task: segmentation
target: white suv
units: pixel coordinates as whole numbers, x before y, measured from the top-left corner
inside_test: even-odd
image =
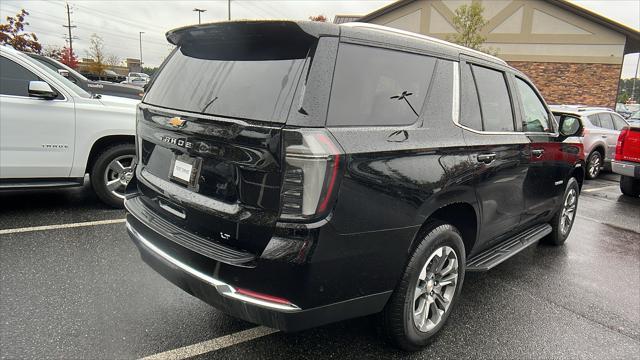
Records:
[[[122,207],[125,186],[130,176],[135,154],[134,136],[135,132],[135,113],[138,100],[107,96],[93,96],[54,71],[25,55],[8,47],[0,47],[0,189],[42,188],[76,186],[82,186],[85,174],[90,174],[91,184],[101,200],[112,206]]]
[[[611,161],[614,157],[616,146],[620,132],[628,123],[618,114],[607,108],[591,107],[575,105],[551,105],[550,107],[554,115],[559,122],[564,118],[571,118],[577,120],[581,128],[580,133],[581,142],[583,143],[585,159],[587,163],[586,176],[587,179],[594,179],[598,177],[602,169],[611,170]]]

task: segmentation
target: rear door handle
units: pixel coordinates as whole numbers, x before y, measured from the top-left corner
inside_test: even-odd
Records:
[[[477,155],[477,161],[480,162],[488,164],[494,161],[496,157],[496,154],[494,153],[489,153],[485,154],[481,154]]]
[[[607,137],[607,135],[601,135],[601,137],[606,139]]]
[[[535,149],[530,152],[537,158],[540,158],[544,153],[544,149]]]

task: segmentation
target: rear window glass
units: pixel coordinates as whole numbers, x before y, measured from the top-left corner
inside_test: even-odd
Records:
[[[460,114],[460,124],[475,130],[483,130],[481,112],[476,87],[471,70],[471,66],[468,64],[463,64],[461,68],[461,76],[460,87],[461,85],[460,100],[461,105]]]
[[[309,49],[288,49],[286,44],[263,44],[235,42],[229,43],[184,45],[177,49],[165,63],[144,99],[145,103],[174,109],[219,116],[273,122],[285,122],[295,90],[295,86],[300,75]]]
[[[472,67],[479,95],[481,109],[484,126],[484,131],[514,131],[514,126],[513,115],[510,98],[505,78],[502,72],[474,65]]]
[[[613,130],[614,128],[613,121],[610,114],[606,113],[601,113],[597,115],[600,121],[600,127]]]
[[[339,48],[331,94],[327,126],[375,126],[406,125],[414,123],[419,117],[434,70],[436,59],[427,56],[385,49],[342,43]]]
[[[589,115],[588,118],[592,125],[599,127],[601,127],[600,121],[597,114],[592,114],[594,115]]]

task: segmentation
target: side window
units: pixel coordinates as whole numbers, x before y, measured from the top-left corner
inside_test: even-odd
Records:
[[[548,132],[552,131],[550,124],[550,116],[542,102],[531,86],[520,78],[516,78],[516,83],[523,110],[523,132]]]
[[[482,119],[478,95],[472,72],[471,71],[471,65],[465,64],[461,66],[460,81],[460,124],[472,129],[478,130],[482,130]]]
[[[357,45],[340,43],[330,99],[330,106],[327,123],[328,126],[372,126],[409,125],[416,121],[423,106],[436,63],[436,58],[403,52]]]
[[[480,106],[483,122],[483,129],[486,131],[514,131],[514,123],[510,97],[508,91],[506,80],[503,72],[473,65],[472,68],[480,101]]]
[[[597,127],[601,127],[600,119],[599,118],[597,114],[593,114],[588,116],[589,122],[591,122],[591,124]]]
[[[614,124],[614,126],[616,130],[620,130],[626,126],[627,126],[627,123],[623,118],[616,114],[609,114],[612,116]]]
[[[30,81],[36,81],[41,80],[36,75],[18,64],[4,57],[0,57],[0,95],[11,95],[28,97],[28,87]]]
[[[599,112],[598,117],[600,121],[600,127],[613,130],[614,128],[613,121],[610,114],[606,113],[600,113]]]

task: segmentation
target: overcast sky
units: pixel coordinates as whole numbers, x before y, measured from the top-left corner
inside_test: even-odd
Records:
[[[202,15],[202,22],[227,20],[227,0],[193,1],[113,1],[83,1],[68,1],[72,8],[72,24],[77,26],[73,31],[73,35],[78,37],[74,42],[74,50],[79,57],[85,56],[91,34],[96,33],[103,38],[107,53],[114,54],[123,60],[128,57],[139,58],[139,32],[143,30],[142,41],[143,61],[148,66],[158,66],[171,49],[163,36],[167,30],[186,25],[197,23],[197,13],[193,12],[194,8],[207,9]],[[336,14],[350,14],[363,15],[394,1],[386,0],[281,0],[277,1],[265,0],[231,0],[231,19],[306,19],[311,15],[324,14],[331,22]],[[43,45],[64,45],[66,18],[65,0],[0,0],[0,17],[4,23],[6,16],[13,15],[22,8],[29,11],[27,31],[34,31]],[[640,0],[571,0],[575,3],[636,29],[640,29]],[[623,69],[623,78],[632,77],[636,69],[637,54],[625,57]]]

